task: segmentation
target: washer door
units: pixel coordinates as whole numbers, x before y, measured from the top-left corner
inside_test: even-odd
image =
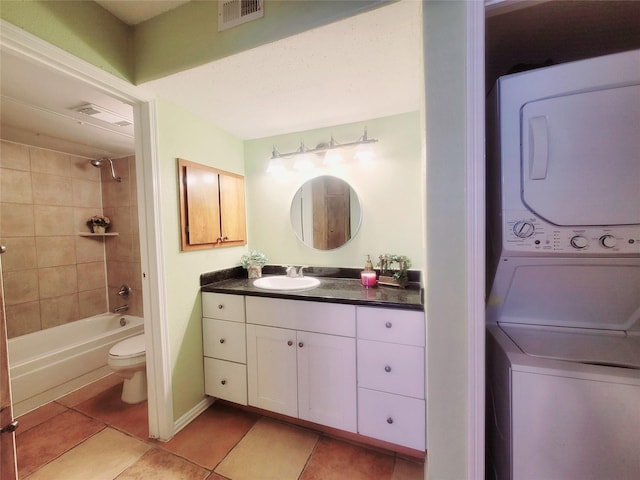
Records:
[[[612,89],[592,91],[540,100],[525,104],[522,110],[521,124],[522,200],[535,213],[553,224],[563,226],[640,225],[640,135],[637,130],[640,123],[640,84]]]
[[[568,259],[509,257],[500,260],[488,304],[487,323],[502,323],[624,331],[640,331],[640,259],[611,258],[605,259]]]

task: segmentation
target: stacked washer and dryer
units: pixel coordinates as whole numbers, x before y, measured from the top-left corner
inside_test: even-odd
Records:
[[[501,77],[486,103],[494,134],[488,137],[488,250],[487,349],[487,477],[501,479],[571,480],[640,479],[640,50],[547,67]]]

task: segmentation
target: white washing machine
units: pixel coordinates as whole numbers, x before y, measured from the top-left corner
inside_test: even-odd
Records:
[[[640,50],[518,73],[500,79],[487,106],[495,118],[495,136],[488,139],[488,263],[490,295],[487,301],[487,468],[489,478],[554,480],[569,479],[640,479]]]

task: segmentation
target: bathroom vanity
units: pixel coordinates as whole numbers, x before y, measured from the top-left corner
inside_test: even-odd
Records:
[[[420,289],[397,289],[389,287],[363,288],[356,278],[321,278],[320,286],[309,290],[282,292],[267,291],[253,287],[253,281],[246,278],[231,278],[210,283],[202,280],[203,338],[206,395],[288,417],[340,432],[353,439],[402,450],[425,451],[425,319]]]

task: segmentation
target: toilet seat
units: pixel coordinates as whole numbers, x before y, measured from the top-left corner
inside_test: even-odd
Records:
[[[109,357],[121,360],[132,358],[145,355],[145,339],[143,334],[128,338],[117,343],[109,350]]]

